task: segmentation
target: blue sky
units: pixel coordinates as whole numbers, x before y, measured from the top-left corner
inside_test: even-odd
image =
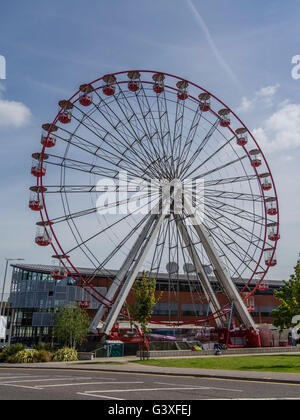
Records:
[[[5,56],[7,63],[7,79],[0,81],[0,131],[1,151],[0,184],[2,196],[0,212],[0,273],[4,272],[4,257],[23,257],[29,262],[50,262],[49,252],[34,245],[35,217],[28,209],[28,188],[32,183],[30,172],[31,153],[39,149],[40,127],[42,123],[50,121],[56,113],[58,100],[71,95],[80,84],[107,73],[133,68],[158,70],[180,75],[199,84],[214,93],[239,114],[248,127],[256,133],[265,151],[277,185],[281,210],[281,238],[278,254],[279,265],[271,274],[276,278],[287,278],[291,273],[300,249],[299,209],[300,205],[299,183],[300,133],[300,81],[291,78],[292,57],[300,53],[299,37],[300,1],[256,0],[249,2],[238,0],[213,0],[206,2],[199,0],[164,0],[152,2],[144,0],[91,0],[85,3],[79,0],[49,1],[26,0],[26,1],[5,2],[1,5],[0,28],[0,55]]]

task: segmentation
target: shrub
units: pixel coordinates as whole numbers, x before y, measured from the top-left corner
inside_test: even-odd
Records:
[[[57,351],[54,356],[53,361],[62,362],[78,361],[78,352],[74,349],[65,347]]]
[[[5,348],[1,354],[0,355],[0,363],[5,363],[9,361],[8,359],[14,356],[21,351],[23,351],[25,350],[25,346],[23,344],[19,343],[11,345],[9,347]]]
[[[43,350],[49,352],[53,352],[53,346],[49,343],[40,342],[32,347],[34,348],[34,349],[39,351]]]
[[[22,350],[15,354],[8,357],[8,362],[11,363],[34,363],[36,360],[37,355],[38,351],[36,350]]]
[[[46,363],[51,362],[53,358],[53,354],[50,352],[46,350],[40,350],[36,352],[34,357],[35,361],[35,362],[40,363]]]

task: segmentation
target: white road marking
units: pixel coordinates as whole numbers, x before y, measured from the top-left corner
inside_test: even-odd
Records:
[[[77,393],[77,395],[82,395],[86,397],[92,397],[108,399],[113,400],[125,400],[123,399],[114,397],[99,395],[92,394],[87,392],[88,393]]]
[[[105,390],[87,391],[85,392],[96,393],[110,393],[129,392],[137,392],[160,391],[165,390],[163,391],[182,390],[208,390],[211,388],[205,387],[191,387],[185,388],[180,387],[176,388],[146,388],[148,389],[141,388],[135,389],[109,390]]]
[[[24,388],[27,389],[38,389],[35,387],[21,385],[11,384],[5,384],[5,386],[10,387]]]
[[[42,389],[52,387],[64,387],[68,386],[89,385],[97,385],[104,384],[106,385],[111,384],[107,381],[105,382],[96,382],[78,383],[60,384],[54,384],[37,386],[36,389]],[[118,384],[142,384],[145,382],[118,382]],[[112,385],[115,385],[115,382],[111,382]],[[92,392],[94,392],[93,390]]]
[[[5,385],[17,383],[38,382],[58,381],[60,381],[70,379],[75,379],[71,377],[62,377],[64,378],[59,378],[51,379],[53,378],[43,379],[28,379],[24,380],[12,381],[0,382],[0,386]],[[85,378],[88,379],[93,379],[91,378]],[[79,378],[77,379],[81,379],[83,378]]]
[[[208,388],[208,389],[215,390],[225,391],[236,392],[243,392],[243,390],[233,389],[225,388],[209,387]],[[165,385],[178,386],[178,384],[167,383],[159,382],[153,382],[156,384]],[[190,387],[194,385],[189,385],[179,384],[186,387]]]
[[[5,376],[7,377],[3,376],[0,376],[0,382],[1,380],[2,379],[14,379],[29,378],[34,377],[38,377],[40,376],[35,376],[25,375],[27,376],[23,375],[25,376]]]

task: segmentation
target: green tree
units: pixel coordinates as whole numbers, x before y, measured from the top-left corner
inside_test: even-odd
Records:
[[[55,339],[67,346],[75,349],[77,345],[81,344],[85,339],[88,332],[90,321],[89,317],[84,310],[75,305],[76,306],[65,306],[59,309],[55,315],[54,328],[54,335]]]
[[[272,315],[274,318],[274,325],[282,330],[291,326],[293,317],[300,314],[300,260],[298,260],[297,265],[294,269],[296,271],[290,277],[290,281],[284,281],[285,285],[277,291],[274,292],[274,295],[280,302],[279,308],[272,311]]]
[[[153,313],[154,306],[159,302],[162,296],[162,293],[156,294],[156,282],[155,277],[150,278],[148,272],[144,272],[141,278],[136,279],[133,290],[134,292],[135,302],[131,305],[126,305],[130,313],[133,318],[132,324],[138,329],[140,328],[143,334],[143,354],[144,354],[146,339],[146,334],[152,331],[148,327],[148,323]]]

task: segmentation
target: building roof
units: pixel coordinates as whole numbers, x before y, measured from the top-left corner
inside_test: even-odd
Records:
[[[42,273],[50,274],[55,267],[56,266],[51,265],[31,264],[11,264],[11,266],[23,270]],[[83,276],[90,276],[94,275],[96,277],[105,277],[109,278],[113,277],[117,274],[117,270],[96,270],[92,268],[84,268],[80,267],[75,269]],[[264,280],[264,282],[270,286],[274,286],[279,287],[284,285],[284,282],[280,280]],[[179,273],[178,279],[181,281],[191,280],[192,274],[190,274],[188,278],[187,275]],[[157,280],[169,280],[169,273],[159,273]],[[238,279],[234,279],[234,282],[238,284],[243,284],[247,283],[248,279],[244,279],[240,280]],[[73,275],[78,275],[72,268],[68,268]],[[212,282],[216,282],[215,277],[208,276]],[[173,279],[177,281],[177,276]],[[257,283],[254,281],[250,283]]]

